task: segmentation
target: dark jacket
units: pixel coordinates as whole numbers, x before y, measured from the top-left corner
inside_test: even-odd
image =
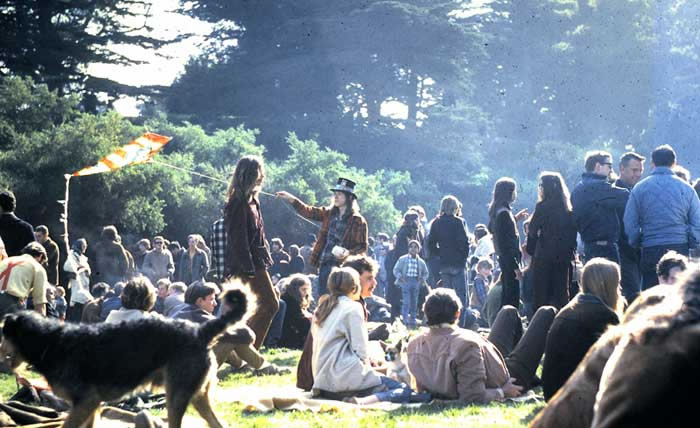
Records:
[[[287,272],[283,272],[283,270],[289,271],[289,263],[291,259],[290,255],[284,250],[280,250],[279,252],[271,252],[270,255],[273,263],[269,270],[270,275],[280,274],[282,277],[286,276]],[[284,261],[288,264],[283,267],[281,262]]]
[[[309,263],[316,268],[320,266],[322,253],[326,245],[331,220],[334,215],[337,215],[337,208],[317,207],[309,206],[297,199],[292,204],[295,210],[302,216],[309,219],[321,222],[321,226],[313,249],[311,254]],[[344,218],[349,221],[342,240],[342,246],[349,251],[350,255],[354,255],[365,254],[368,248],[368,229],[366,221],[360,213],[352,211],[346,214]]]
[[[571,194],[571,200],[573,211],[574,223],[584,242],[606,241],[612,243],[617,243],[620,238],[622,220],[626,204],[629,197],[629,191],[611,184],[606,177],[591,173],[584,173],[581,181],[575,188]]]
[[[42,244],[46,251],[47,255],[47,261],[46,265],[47,279],[50,284],[54,285],[58,285],[58,278],[59,272],[58,267],[59,263],[60,251],[58,245],[51,238],[47,238],[45,242]]]
[[[412,240],[418,241],[423,248],[424,244],[424,240],[423,231],[416,225],[411,225],[403,224],[397,233],[396,238],[395,250],[396,252],[395,256],[397,259],[408,253],[408,243]]]
[[[530,223],[526,246],[527,252],[535,258],[555,262],[566,262],[572,260],[576,246],[576,229],[574,225],[572,213],[565,210],[561,203],[553,201],[544,201],[537,204]]]
[[[622,258],[629,261],[639,263],[641,258],[641,251],[639,248],[635,248],[630,245],[628,241],[628,237],[625,231],[624,222],[621,225],[620,233],[619,246],[619,251]],[[630,192],[632,191],[633,187],[628,186],[622,179],[615,180],[615,186],[626,189]]]
[[[195,323],[200,324],[212,319],[216,319],[214,315],[208,312],[193,304],[189,304],[183,308],[173,317],[176,319],[182,319],[190,321]]]
[[[506,208],[501,208],[496,213],[495,218],[491,219],[488,228],[493,237],[494,248],[498,256],[498,260],[502,270],[514,270],[519,267],[521,260],[521,256],[519,236],[515,219],[510,209]]]
[[[428,248],[431,255],[440,256],[440,267],[449,267],[461,269],[465,268],[469,252],[469,242],[465,227],[462,219],[453,215],[449,215],[443,214],[434,221],[431,227],[428,239]]]
[[[609,325],[615,325],[619,323],[618,316],[596,296],[579,293],[571,302],[561,309],[555,318],[548,333],[542,374],[543,391],[545,399],[549,400],[568,379],[590,348],[604,332]]]
[[[282,334],[278,343],[280,347],[295,349],[303,349],[306,336],[308,335],[311,324],[311,320],[305,316],[301,309],[300,302],[292,295],[286,293],[281,297],[286,303],[286,311],[283,324]]]
[[[5,213],[0,216],[0,236],[5,245],[6,251],[9,257],[17,256],[21,254],[21,250],[29,243],[35,241],[34,231],[32,226],[25,221],[20,219],[13,213]]]
[[[304,268],[305,266],[303,257],[299,255],[292,258],[291,262],[289,264],[289,275],[291,275],[304,272]]]
[[[271,266],[272,261],[265,237],[264,223],[258,200],[254,200],[252,205],[246,200],[236,197],[231,200],[225,207],[224,220],[225,229],[227,234],[227,242],[225,252],[225,267],[224,271],[226,277],[235,276],[253,276],[257,270],[266,269]]]
[[[105,281],[110,283],[110,277],[117,277],[122,279],[126,278],[129,268],[129,260],[125,250],[121,243],[114,241],[110,241],[102,240],[96,246],[96,262],[97,270],[95,273],[97,281]]]
[[[203,281],[209,269],[209,262],[206,254],[204,251],[197,248],[190,264],[189,250],[182,253],[177,280],[183,282],[188,285],[196,281]]]

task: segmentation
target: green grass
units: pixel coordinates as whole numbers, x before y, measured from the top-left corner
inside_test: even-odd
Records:
[[[216,405],[215,410],[230,426],[263,428],[268,427],[301,427],[347,428],[374,427],[435,427],[466,426],[489,427],[525,427],[543,405],[534,403],[522,404],[494,404],[486,406],[454,406],[438,405],[424,406],[418,409],[401,409],[389,412],[379,411],[363,411],[342,413],[283,412],[277,411],[265,414],[245,412],[243,405],[224,402],[223,396]],[[277,387],[287,387],[295,384],[295,369],[290,375],[257,377],[248,374],[232,374],[218,384],[221,391],[244,385],[251,386],[268,387],[273,394]],[[265,351],[266,358],[273,363],[294,369],[300,354],[300,351],[278,350]],[[5,400],[16,392],[16,384],[11,376],[0,374],[0,398]],[[195,411],[190,407],[187,415],[196,416]],[[164,415],[165,411],[156,411],[157,415]]]

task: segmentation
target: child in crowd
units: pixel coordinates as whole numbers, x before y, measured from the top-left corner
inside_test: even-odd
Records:
[[[476,274],[470,296],[470,307],[478,311],[480,315],[478,322],[483,328],[488,326],[484,312],[484,307],[486,302],[492,275],[493,263],[489,257],[484,257],[479,259],[476,265]]]
[[[56,291],[54,286],[48,285],[46,288],[46,297],[47,301],[46,306],[46,316],[49,318],[59,319],[58,312],[57,314],[56,308],[55,295]]]
[[[428,269],[426,264],[419,254],[421,247],[420,243],[416,240],[411,240],[408,245],[408,254],[401,256],[394,266],[393,272],[396,279],[396,284],[400,286],[402,290],[402,314],[403,322],[409,327],[416,327],[416,314],[418,309],[417,304],[419,291],[422,284],[427,284],[428,274]]]
[[[61,286],[56,286],[55,301],[56,311],[60,320],[65,320],[67,308],[67,303],[65,297],[65,289]]]

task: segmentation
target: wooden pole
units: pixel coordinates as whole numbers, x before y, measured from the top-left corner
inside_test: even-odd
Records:
[[[70,247],[68,223],[68,216],[69,194],[69,190],[71,175],[66,173],[64,176],[66,182],[65,187],[65,200],[59,201],[63,206],[63,213],[61,217],[61,222],[63,223],[64,229],[63,235],[65,248],[66,248],[66,254],[69,255],[70,253]]]

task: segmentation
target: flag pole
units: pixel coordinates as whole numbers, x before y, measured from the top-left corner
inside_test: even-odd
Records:
[[[65,182],[65,198],[63,201],[59,201],[63,206],[63,212],[61,218],[64,228],[63,239],[64,237],[64,244],[66,248],[66,254],[70,254],[70,249],[68,217],[69,193],[69,188],[70,184],[71,174],[64,174]]]

